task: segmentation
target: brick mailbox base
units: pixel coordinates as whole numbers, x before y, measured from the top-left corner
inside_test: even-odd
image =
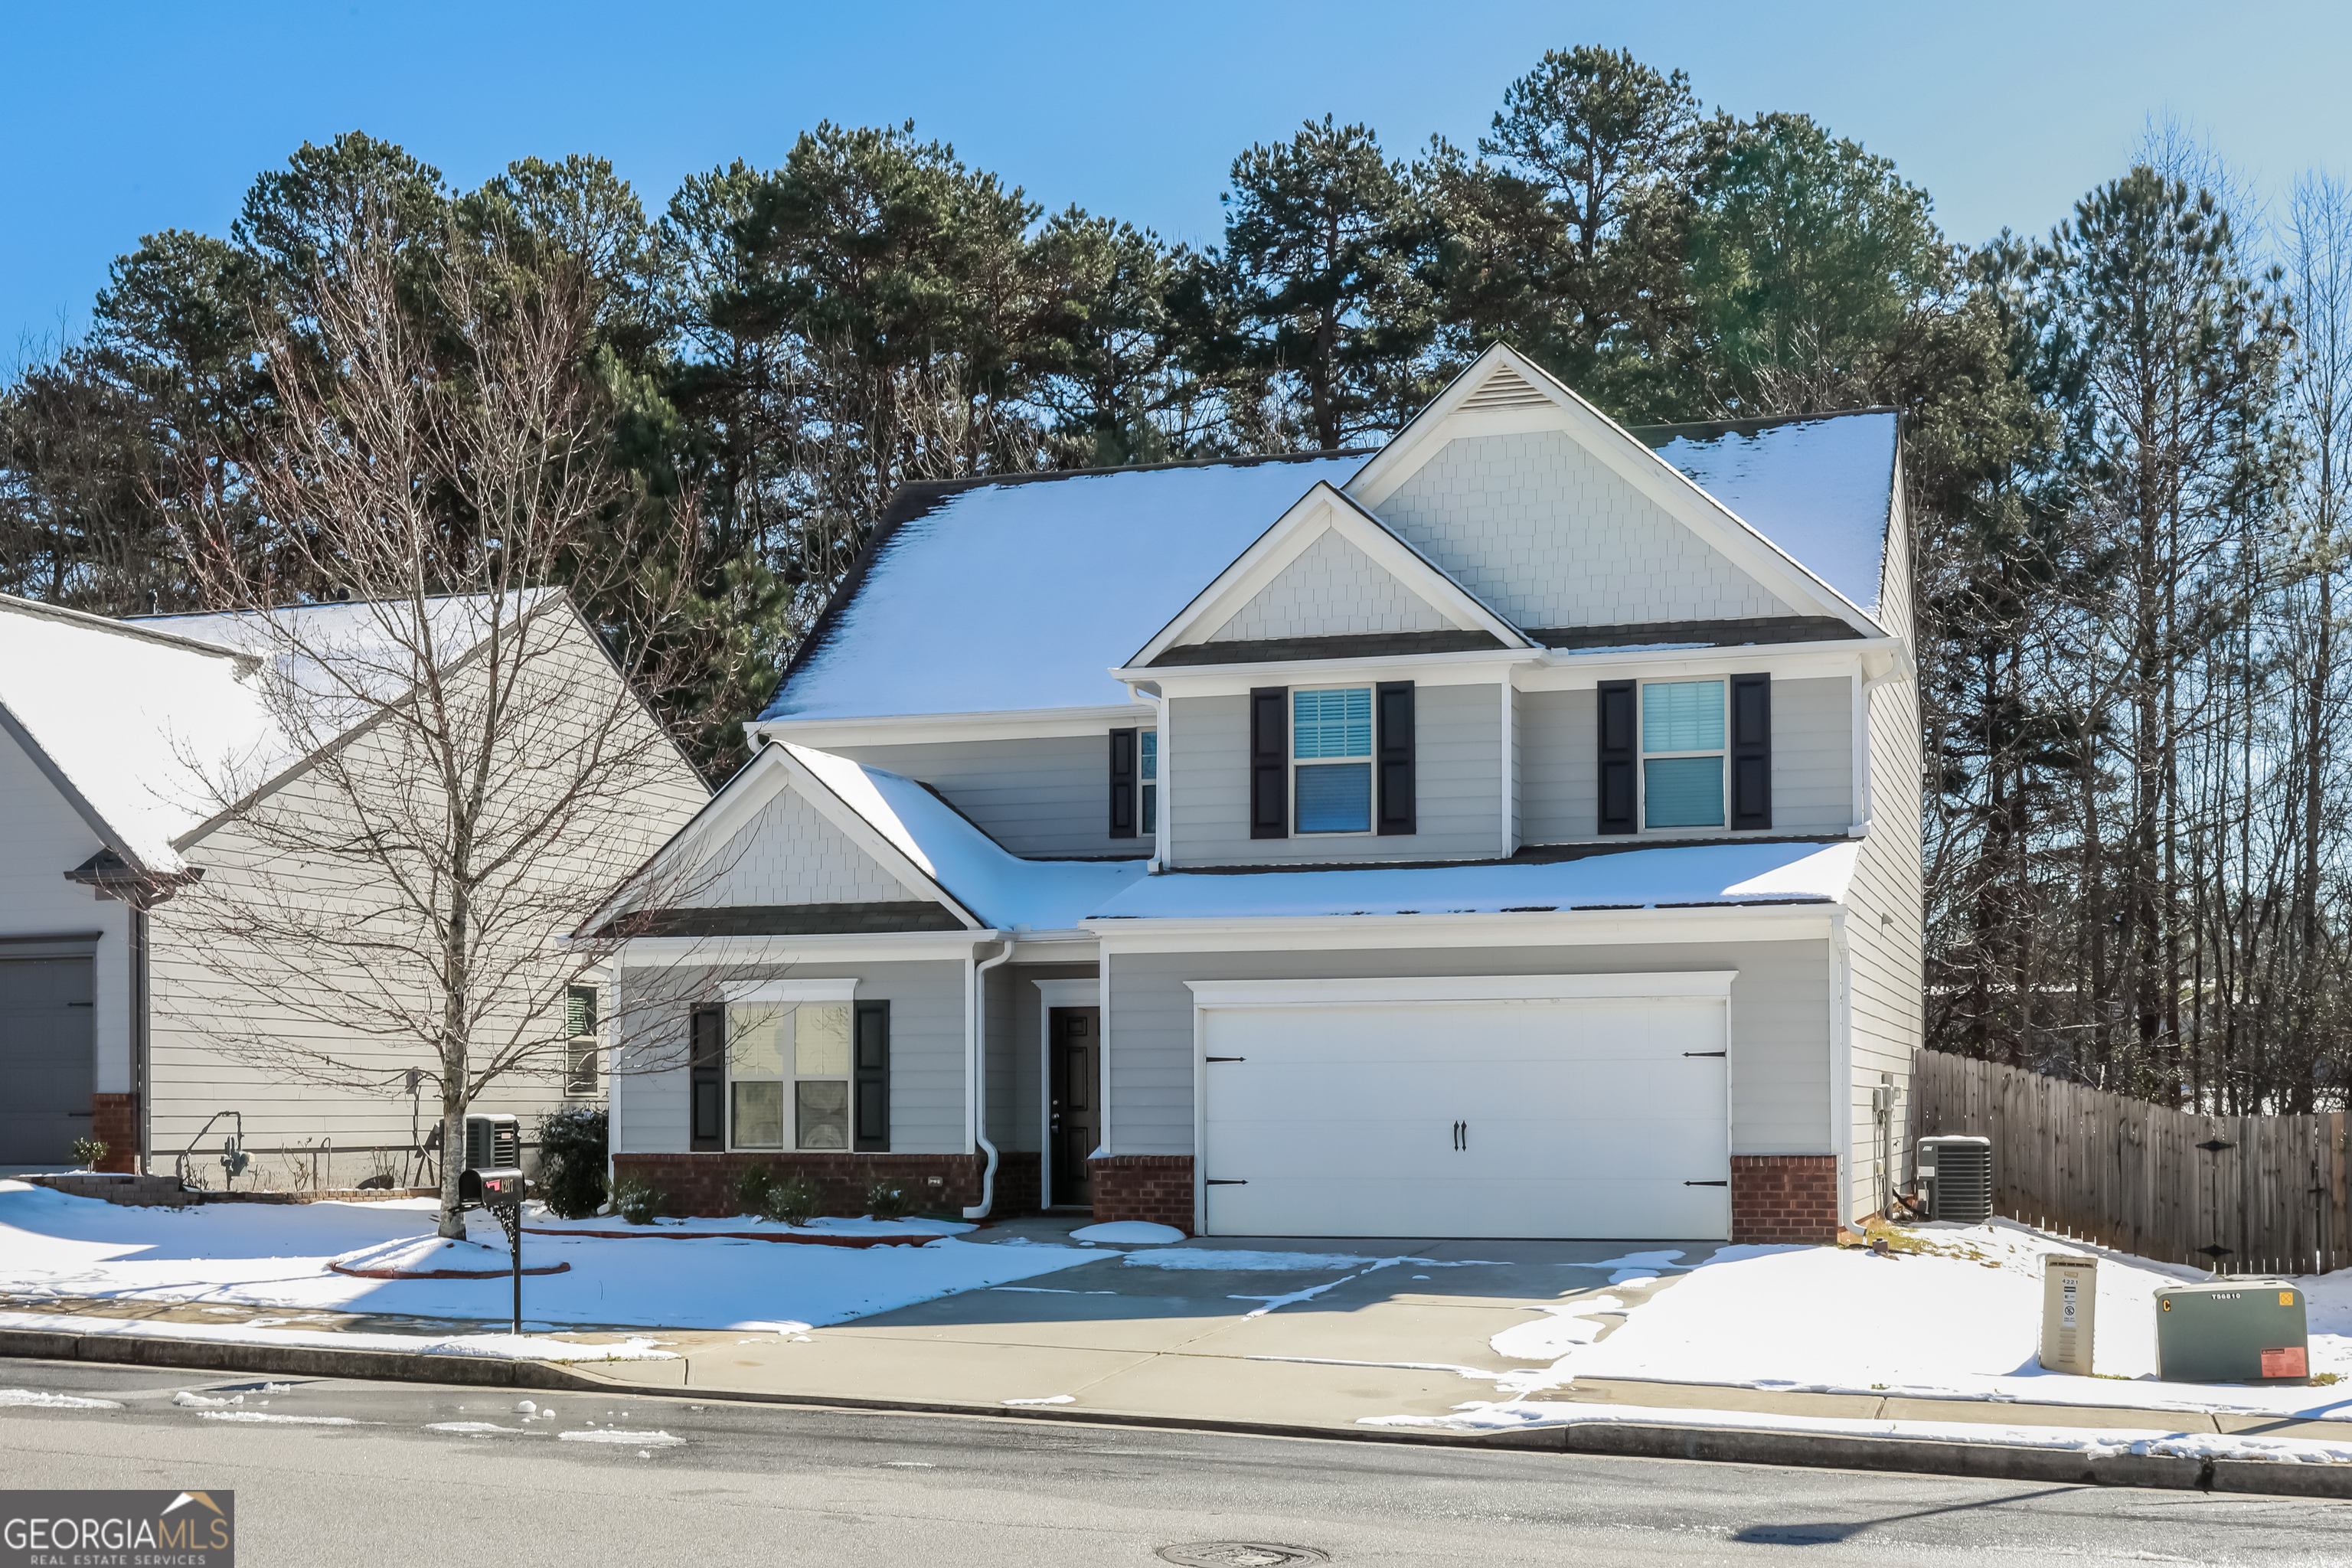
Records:
[[[1731,1161],[1732,1241],[1736,1244],[1792,1243],[1822,1244],[1833,1242],[1843,1220],[1836,1187],[1836,1158],[1832,1155],[1733,1156]]]
[[[1089,1161],[1093,1190],[1092,1213],[1097,1223],[1135,1220],[1171,1226],[1189,1236],[1195,1234],[1193,1161],[1192,1156],[1159,1155],[1116,1155]]]

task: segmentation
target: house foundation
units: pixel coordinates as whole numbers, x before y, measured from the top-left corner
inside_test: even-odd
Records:
[[[1732,1243],[1737,1244],[1827,1244],[1834,1241],[1843,1220],[1838,1201],[1836,1156],[1824,1155],[1735,1155],[1731,1157]]]
[[[1116,1155],[1089,1160],[1093,1191],[1093,1212],[1096,1222],[1144,1221],[1173,1226],[1191,1236],[1195,1234],[1193,1158],[1188,1155]]]
[[[663,1192],[662,1214],[695,1217],[723,1217],[740,1213],[734,1185],[747,1170],[764,1165],[782,1176],[806,1175],[820,1188],[819,1214],[853,1216],[866,1212],[866,1185],[876,1178],[890,1178],[909,1186],[916,1213],[956,1212],[980,1202],[983,1158],[974,1154],[737,1152],[618,1153],[613,1158],[615,1179],[641,1176]],[[1005,1172],[1000,1164],[998,1213],[1012,1212],[1003,1200]],[[1034,1200],[1035,1156],[1030,1155],[1030,1186]]]
[[[92,1093],[92,1136],[107,1144],[107,1155],[93,1168],[103,1173],[134,1173],[141,1151],[139,1145],[139,1097],[133,1093]]]

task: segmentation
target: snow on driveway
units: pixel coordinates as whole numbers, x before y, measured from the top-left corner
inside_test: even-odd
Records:
[[[1884,1256],[1825,1247],[1720,1247],[1693,1268],[1656,1252],[1611,1262],[1664,1270],[1672,1284],[1614,1273],[1612,1296],[1528,1305],[1542,1316],[1494,1335],[1491,1347],[1502,1357],[1551,1363],[1497,1379],[1503,1393],[1521,1396],[1570,1387],[1575,1379],[1622,1379],[1764,1389],[2198,1411],[2233,1411],[2352,1420],[2352,1271],[2295,1279],[2309,1301],[2313,1373],[2347,1378],[2334,1385],[2202,1385],[2157,1382],[2154,1290],[2204,1273],[2073,1243],[2004,1220],[1985,1226],[1921,1226],[1904,1234],[1933,1250]],[[2044,1372],[2036,1362],[2042,1296],[2041,1258],[2053,1252],[2099,1257],[2095,1377]]]
[[[0,1180],[0,1289],[25,1306],[46,1297],[176,1302],[506,1321],[509,1280],[374,1280],[330,1272],[328,1259],[432,1232],[437,1215],[430,1199],[369,1204],[206,1205],[178,1210],[116,1205]],[[711,1237],[615,1239],[526,1234],[523,1251],[527,1268],[569,1262],[568,1272],[524,1279],[524,1313],[533,1323],[655,1325],[672,1328],[782,1331],[834,1323],[952,1294],[1019,1280],[1119,1254],[1069,1247],[981,1245],[941,1235],[938,1224],[903,1221],[898,1228],[866,1221],[832,1223],[847,1235],[902,1234],[907,1244],[853,1248]],[[493,1221],[473,1214],[472,1239],[506,1249]],[[729,1229],[776,1229],[742,1220]],[[628,1229],[609,1218],[597,1228]]]

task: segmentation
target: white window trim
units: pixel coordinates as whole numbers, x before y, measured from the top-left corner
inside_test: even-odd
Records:
[[[1603,998],[1728,997],[1738,970],[1531,975],[1225,981],[1185,981],[1197,1007],[1325,1006],[1357,1004],[1439,1004],[1466,1002],[1541,1002]]]
[[[1157,838],[1159,829],[1160,778],[1162,759],[1158,742],[1159,731],[1156,726],[1142,726],[1138,729],[1136,825],[1139,837]],[[1144,767],[1144,739],[1147,735],[1153,738],[1150,752],[1151,771],[1147,776]]]
[[[1680,676],[1654,679],[1644,678],[1638,680],[1636,691],[1636,769],[1638,834],[1685,837],[1733,832],[1728,822],[1731,813],[1729,765],[1731,712],[1727,677],[1704,676]],[[1724,744],[1721,748],[1654,752],[1646,750],[1645,694],[1650,686],[1717,684],[1723,690]],[[1647,816],[1647,762],[1689,759],[1713,756],[1718,760],[1723,821],[1714,825],[1691,825],[1652,828]]]
[[[1353,681],[1287,688],[1286,698],[1288,769],[1286,777],[1288,797],[1289,837],[1318,841],[1374,837],[1378,826],[1377,767],[1379,746],[1378,683]],[[1303,692],[1364,690],[1371,702],[1372,735],[1368,752],[1363,758],[1300,759],[1297,754],[1297,697]],[[1299,826],[1297,790],[1298,771],[1302,765],[1309,768],[1334,765],[1363,765],[1367,772],[1368,794],[1365,828],[1359,830],[1306,831]]]
[[[766,1154],[854,1152],[856,1102],[856,1021],[853,1010],[850,1071],[845,1075],[800,1075],[791,1042],[785,1042],[786,1061],[780,1078],[749,1078],[739,1080],[734,1071],[730,1041],[722,1040],[725,1132],[727,1152]],[[798,1143],[798,1108],[796,1086],[803,1081],[844,1082],[848,1086],[851,1148],[835,1151],[801,1149]],[[746,1005],[854,1004],[857,980],[826,980],[736,982],[721,985],[719,992],[725,1009]],[[748,1146],[736,1143],[733,1088],[737,1082],[782,1082],[783,1089],[782,1139],[777,1146]]]

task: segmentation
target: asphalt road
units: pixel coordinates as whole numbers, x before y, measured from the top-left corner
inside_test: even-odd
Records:
[[[243,1568],[465,1563],[521,1568],[655,1564],[910,1565],[914,1568],[1154,1568],[1160,1547],[1252,1540],[1313,1547],[1339,1564],[1910,1563],[2105,1562],[2293,1564],[2352,1563],[2352,1504],[1308,1440],[580,1394],[530,1395],[542,1414],[525,1421],[512,1395],[427,1385],[192,1376],[134,1368],[15,1361],[0,1363],[0,1486],[234,1489]],[[114,1407],[40,1408],[10,1390],[109,1400]],[[450,1423],[494,1426],[487,1434],[432,1429]],[[174,1395],[235,1401],[192,1406]]]

